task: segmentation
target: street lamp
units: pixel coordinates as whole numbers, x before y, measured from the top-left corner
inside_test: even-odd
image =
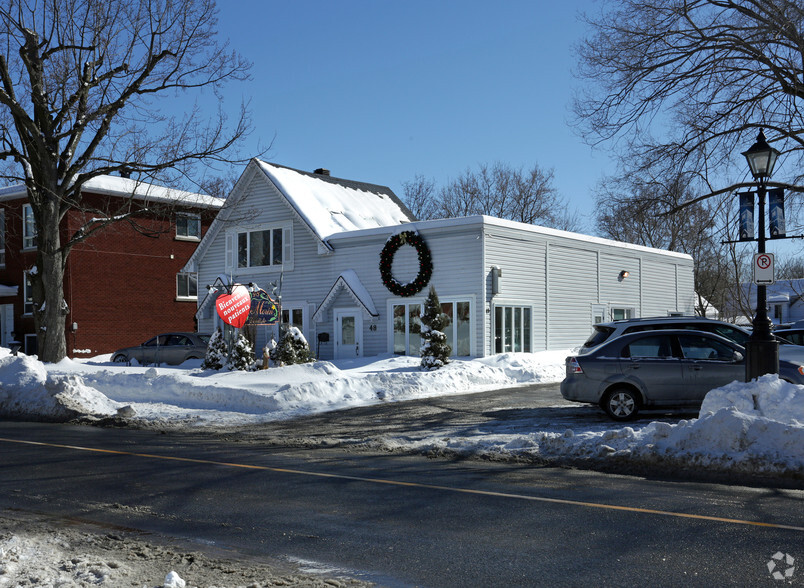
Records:
[[[757,284],[757,307],[753,321],[753,331],[746,345],[746,381],[750,381],[766,374],[779,373],[779,354],[778,343],[772,333],[772,324],[767,311],[767,293],[765,284]],[[754,178],[758,183],[758,254],[765,254],[765,207],[766,183],[771,175],[780,152],[769,145],[761,128],[755,143],[747,151],[743,152]]]

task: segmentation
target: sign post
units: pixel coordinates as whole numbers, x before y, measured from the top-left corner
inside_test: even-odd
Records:
[[[771,285],[775,283],[775,273],[774,254],[765,252],[755,254],[753,266],[754,274],[754,283],[758,285]]]

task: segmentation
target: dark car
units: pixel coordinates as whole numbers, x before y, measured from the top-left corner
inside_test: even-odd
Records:
[[[112,362],[129,364],[134,360],[144,365],[161,363],[177,365],[191,359],[201,359],[205,357],[210,335],[206,334],[187,332],[173,332],[158,335],[138,346],[128,347],[115,351],[112,355]]]
[[[682,329],[670,330],[644,331],[622,335],[578,355],[566,358],[566,376],[561,385],[562,396],[567,400],[597,404],[614,420],[627,420],[633,418],[641,408],[700,406],[707,392],[736,380],[743,381],[746,373],[744,348],[731,340],[713,333]],[[804,384],[804,363],[780,358],[780,378],[795,384]]]
[[[804,345],[804,328],[787,328],[785,329],[774,329],[773,334],[796,345]]]

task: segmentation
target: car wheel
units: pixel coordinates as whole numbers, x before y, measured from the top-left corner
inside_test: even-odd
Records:
[[[128,358],[124,355],[122,354],[118,354],[113,357],[112,361],[115,363],[127,363],[129,362]]]
[[[640,406],[640,399],[638,393],[631,388],[616,388],[606,393],[601,404],[604,411],[613,419],[619,421],[625,421],[633,419],[638,413]]]

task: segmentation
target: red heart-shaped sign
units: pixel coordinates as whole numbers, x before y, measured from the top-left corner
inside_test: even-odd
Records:
[[[251,297],[250,293],[246,287],[242,285],[237,285],[232,288],[231,294],[219,296],[216,301],[216,305],[218,314],[224,322],[236,328],[240,328],[244,326],[249,314],[251,303]]]

